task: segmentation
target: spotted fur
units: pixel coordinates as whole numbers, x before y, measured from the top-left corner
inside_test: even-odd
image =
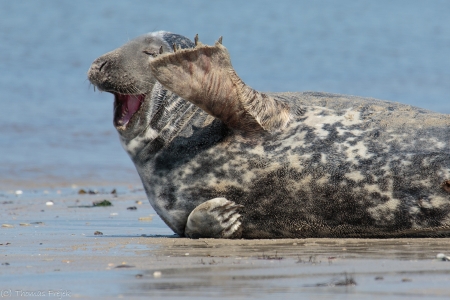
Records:
[[[210,202],[220,210],[233,201],[235,211],[221,215],[221,222],[234,229],[232,233],[215,237],[269,238],[296,237],[440,237],[450,236],[450,116],[402,104],[358,97],[315,92],[263,94],[247,88],[231,68],[223,72],[217,64],[211,64],[205,75],[211,70],[215,72],[204,86],[196,82],[185,83],[206,70],[194,62],[195,74],[189,72],[191,66],[182,62],[196,56],[209,64],[207,51],[225,53],[220,44],[212,47],[200,45],[194,49],[172,52],[167,41],[187,47],[194,47],[190,41],[183,37],[164,32],[142,36],[94,61],[89,72],[90,81],[103,91],[118,92],[125,83],[119,75],[127,74],[126,86],[143,85],[146,95],[144,103],[125,128],[118,128],[122,144],[135,164],[151,204],[168,226],[181,236],[185,235],[188,217],[193,210],[212,199],[226,199]],[[163,45],[166,54],[155,56],[143,56],[139,50],[150,46],[156,49]],[[203,90],[213,79],[217,83],[230,81],[229,75],[234,83],[212,88],[209,94]],[[217,211],[213,206],[204,220],[219,219]],[[105,63],[111,67],[100,70],[99,66]],[[228,111],[219,106],[233,104]],[[197,230],[194,237],[201,237],[202,233]],[[236,218],[229,223],[228,215]],[[210,100],[211,95],[223,95]],[[218,49],[205,51],[206,47]],[[118,61],[130,61],[120,65]],[[208,209],[196,209],[203,212]]]

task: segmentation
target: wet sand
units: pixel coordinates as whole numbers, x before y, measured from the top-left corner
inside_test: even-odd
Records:
[[[123,298],[175,298],[196,299],[200,298],[245,299],[444,299],[450,298],[450,262],[435,259],[438,253],[450,254],[450,239],[303,239],[251,240],[221,240],[203,239],[193,240],[176,237],[163,223],[150,206],[142,190],[131,188],[117,188],[115,194],[111,194],[113,187],[101,188],[96,191],[85,188],[86,194],[78,194],[80,187],[55,190],[27,190],[16,196],[16,191],[0,191],[1,219],[3,224],[0,230],[0,296],[55,298],[93,298],[100,299]],[[112,207],[90,207],[92,202],[110,200]]]

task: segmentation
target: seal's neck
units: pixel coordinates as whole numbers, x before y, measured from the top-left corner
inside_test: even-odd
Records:
[[[159,82],[156,82],[151,91],[146,98],[146,106],[144,104],[140,113],[140,118],[146,120],[145,124],[139,134],[131,139],[121,135],[120,138],[122,145],[133,160],[139,155],[144,150],[145,156],[148,160],[149,154],[155,153],[170,142],[181,131],[187,126],[189,122],[196,112],[200,110],[198,107],[175,94],[163,88]]]

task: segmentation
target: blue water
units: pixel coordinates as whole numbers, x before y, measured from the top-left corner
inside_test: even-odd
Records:
[[[304,91],[309,90],[358,95],[406,103],[445,113],[450,113],[450,1],[391,1],[297,1],[98,1],[48,1],[44,0],[22,1],[4,1],[0,2],[0,102],[2,113],[0,120],[0,189],[39,186],[65,186],[73,184],[88,184],[108,185],[121,183],[140,184],[133,165],[119,144],[112,122],[112,95],[95,92],[85,77],[91,63],[96,57],[121,45],[136,36],[151,31],[166,30],[192,37],[198,33],[202,42],[210,44],[222,35],[231,55],[234,67],[247,84],[261,91]]]

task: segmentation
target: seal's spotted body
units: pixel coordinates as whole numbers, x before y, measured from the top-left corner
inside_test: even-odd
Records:
[[[131,74],[126,64],[108,63],[116,67],[102,72],[98,66],[122,56],[149,70],[146,79],[148,85],[142,105],[124,128],[118,128],[122,143],[135,164],[151,203],[159,215],[176,233],[193,237],[233,237],[256,238],[295,237],[389,237],[412,236],[450,236],[450,123],[450,116],[431,112],[401,104],[357,97],[318,93],[285,93],[261,94],[248,88],[233,71],[224,46],[217,44],[213,47],[199,45],[195,48],[147,57],[128,51],[135,48],[126,45],[98,59],[90,69],[89,78],[98,88],[116,93],[120,92],[121,82],[108,72]],[[187,47],[193,47],[187,39],[166,32],[152,33],[150,44],[169,52],[166,40],[177,40]],[[129,43],[145,44],[142,38]],[[108,77],[114,78],[113,83],[108,83]]]

